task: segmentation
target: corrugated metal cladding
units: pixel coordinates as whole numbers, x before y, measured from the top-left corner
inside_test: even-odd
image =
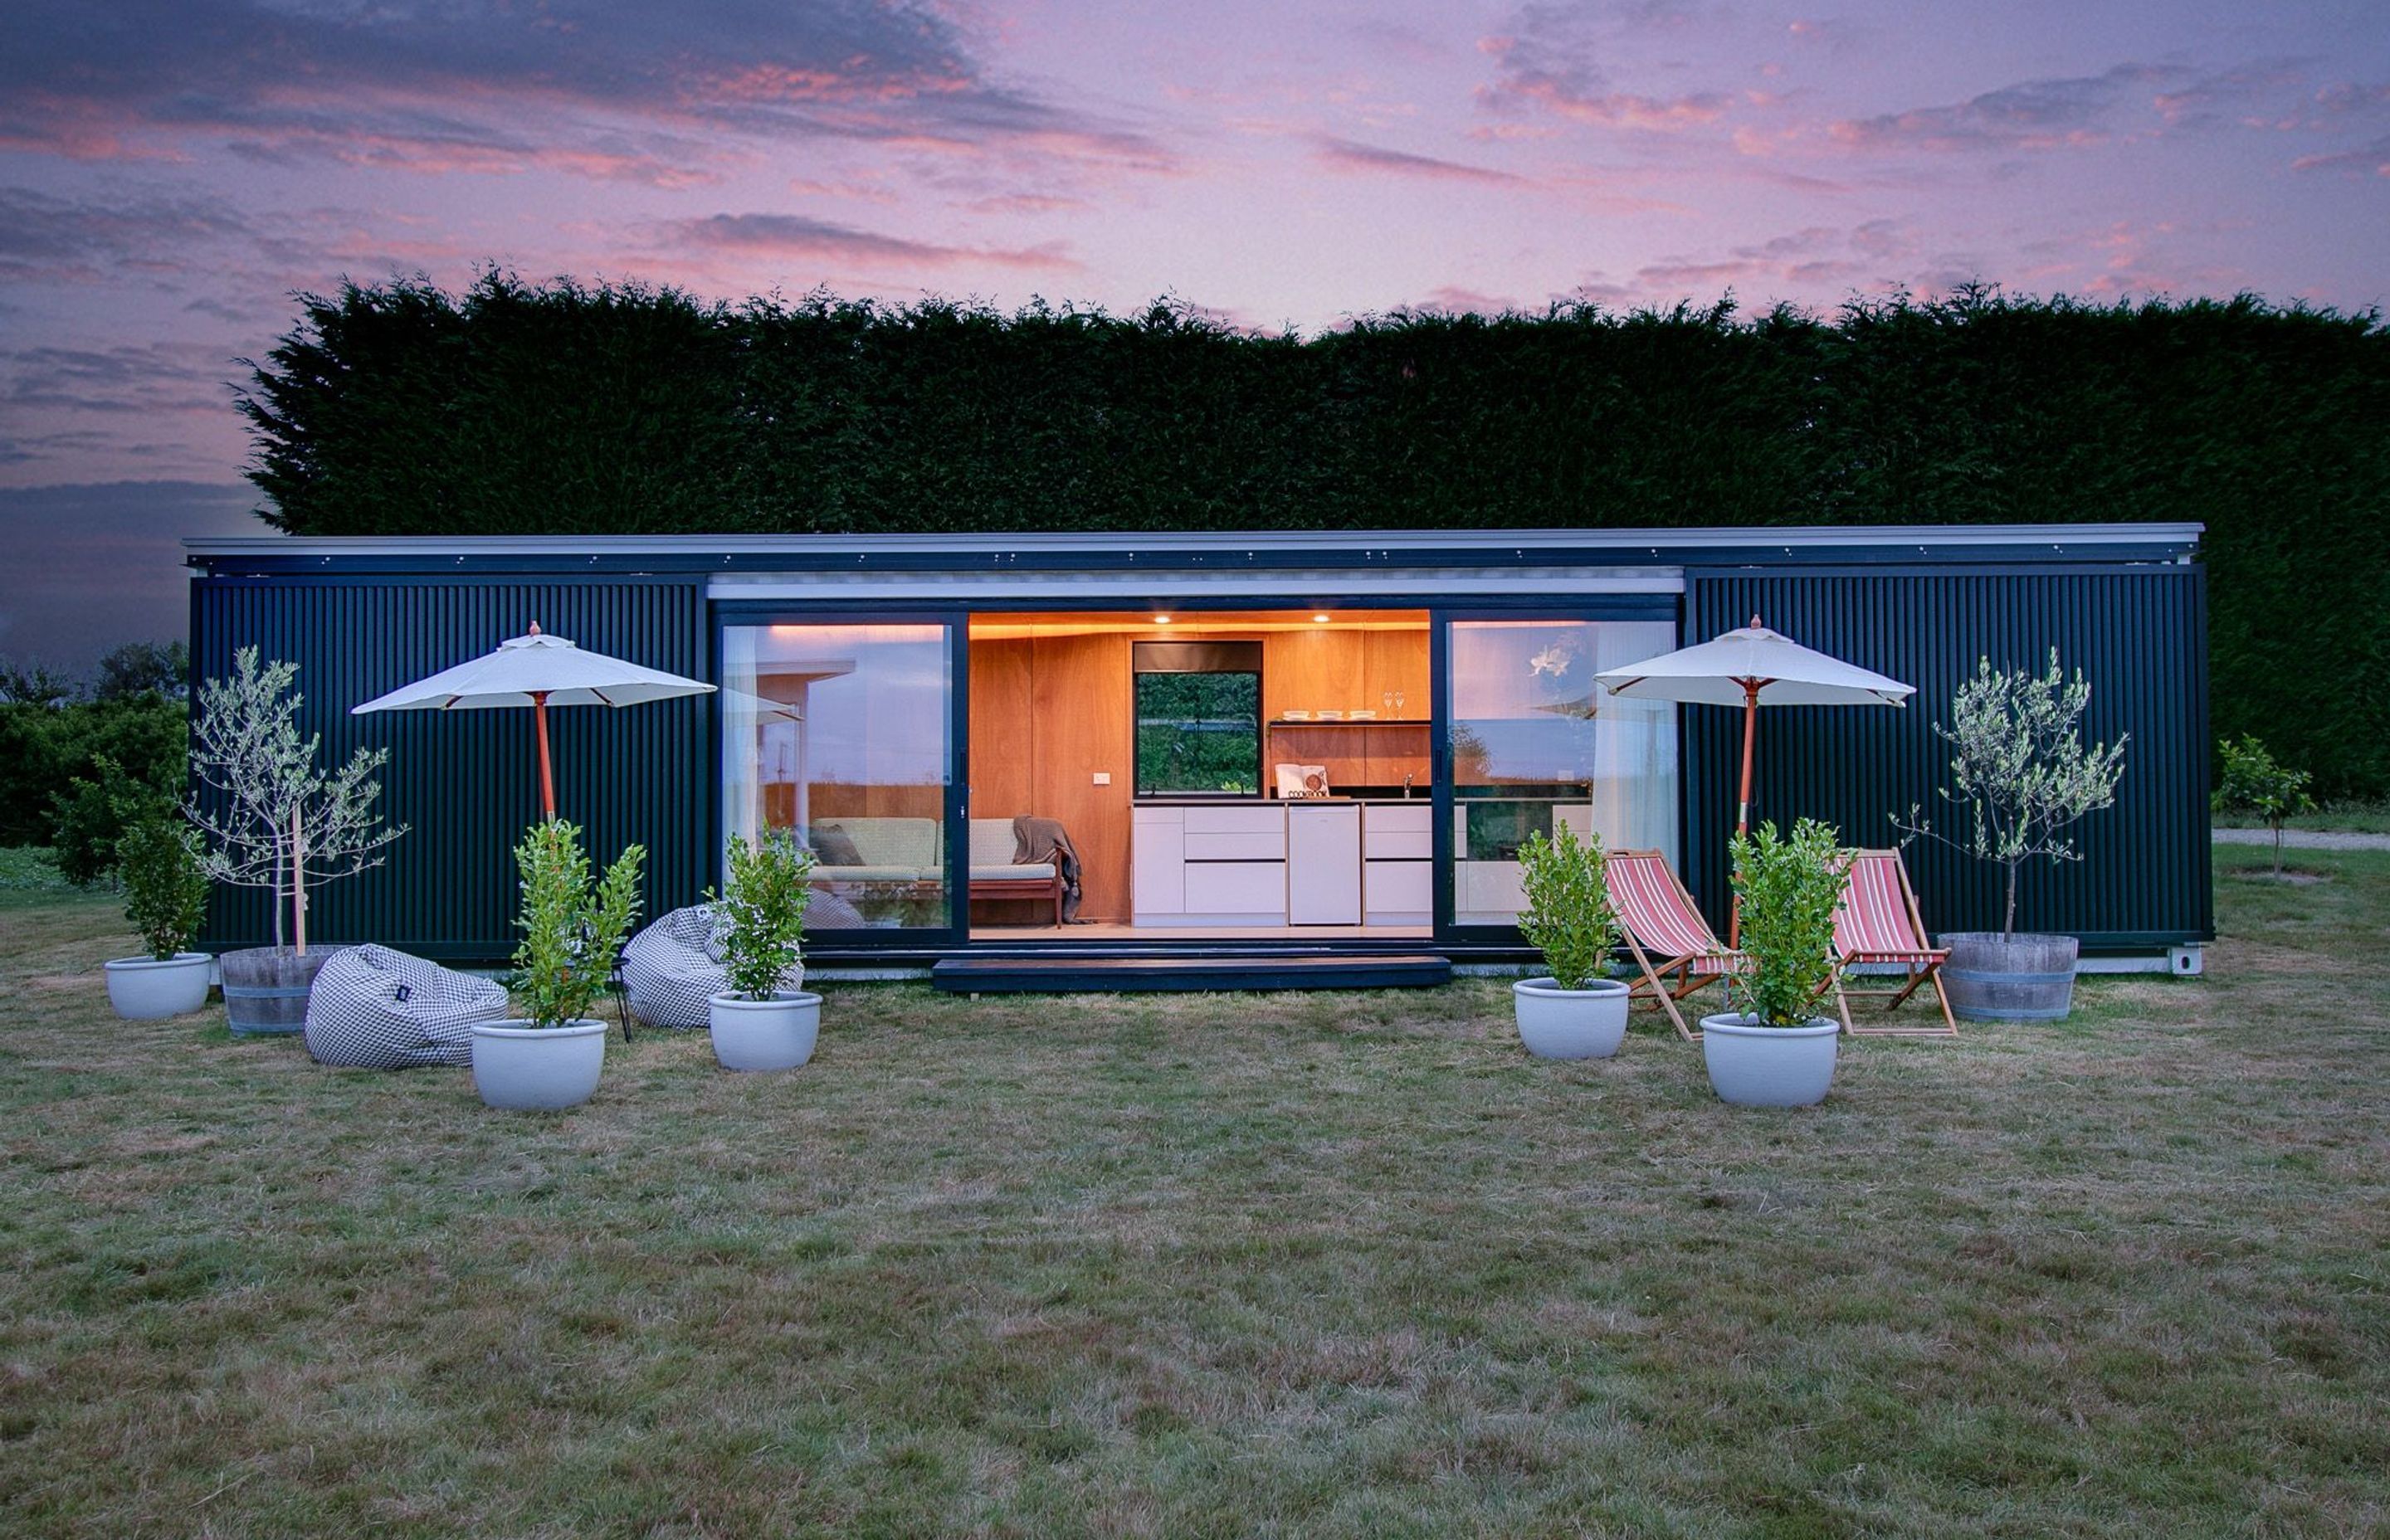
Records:
[[[1997,667],[2043,667],[2053,646],[2069,674],[2079,667],[2092,686],[2086,735],[2097,743],[2131,734],[2116,804],[2075,825],[2080,863],[2028,865],[2020,885],[2018,928],[2079,934],[2088,946],[2138,947],[2212,938],[2204,573],[2195,565],[2020,572],[1689,573],[1686,637],[1702,640],[1761,616],[1767,624],[1798,641],[1917,687],[1908,708],[1760,708],[1754,771],[1754,821],[1816,816],[1838,827],[1848,843],[1894,844],[1890,815],[1923,803],[1938,828],[1964,836],[1964,810],[1940,800],[1951,755],[1931,727],[1948,721],[1951,696],[1985,656]],[[1741,712],[1687,707],[1689,874],[1704,905],[1723,918],[1740,752]],[[1906,851],[1927,924],[1936,930],[1998,929],[2003,895],[1999,869],[1925,840]]]
[[[347,714],[350,706],[486,652],[536,621],[546,631],[650,667],[708,679],[711,641],[700,580],[609,577],[598,583],[520,578],[408,581],[203,579],[195,584],[193,632],[200,677],[228,676],[238,647],[300,664],[301,730],[323,735],[322,764],[336,767],[358,746],[389,748],[382,801],[389,822],[411,826],[381,867],[326,887],[310,907],[310,943],[371,940],[432,957],[492,961],[511,955],[517,893],[511,849],[538,814],[533,720],[528,709]],[[635,841],[648,846],[646,894],[649,914],[695,901],[712,879],[712,707],[703,698],[613,709],[577,707],[549,712],[559,815],[582,825],[601,861]],[[202,943],[210,951],[271,941],[270,909],[262,891],[218,895]]]

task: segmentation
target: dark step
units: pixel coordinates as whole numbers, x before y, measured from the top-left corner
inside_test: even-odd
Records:
[[[1041,993],[1336,989],[1435,986],[1451,982],[1451,961],[1442,956],[1405,955],[1328,956],[1253,954],[1201,956],[972,957],[942,959],[930,970],[933,986],[949,993]]]

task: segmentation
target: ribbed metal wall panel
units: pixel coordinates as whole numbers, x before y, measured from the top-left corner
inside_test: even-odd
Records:
[[[407,580],[201,579],[195,584],[193,642],[200,677],[228,675],[238,647],[298,663],[302,731],[322,734],[321,764],[337,766],[359,745],[392,751],[381,778],[387,820],[411,826],[379,868],[327,887],[310,907],[310,943],[373,942],[451,960],[502,961],[515,946],[516,875],[510,850],[538,813],[533,722],[529,710],[347,713],[352,705],[486,652],[533,622],[585,647],[691,677],[708,678],[710,644],[701,579],[603,579]],[[649,915],[695,900],[713,875],[708,842],[714,780],[711,702],[703,698],[615,709],[575,707],[549,712],[559,814],[585,828],[593,854],[602,862],[633,841],[648,846],[646,900]],[[253,891],[217,896],[203,942],[212,951],[271,941],[269,900]]]
[[[1754,773],[1754,821],[1817,816],[1839,827],[1847,843],[1893,844],[1891,815],[1922,803],[1939,828],[1964,835],[1964,810],[1940,800],[1951,755],[1931,725],[1948,722],[1952,694],[1987,655],[1996,667],[2043,667],[2053,646],[2069,674],[2079,667],[2093,687],[2085,728],[2092,742],[2131,734],[2116,804],[2073,826],[2081,863],[2028,865],[2020,885],[2018,928],[2077,934],[2090,946],[2151,946],[2213,937],[2204,568],[2154,564],[2143,567],[1998,572],[1688,573],[1687,640],[1705,639],[1758,616],[1792,639],[1917,687],[1908,708],[1760,708]],[[1728,903],[1727,837],[1732,832],[1741,713],[1719,707],[1686,707],[1689,874],[1704,905],[1722,919]],[[1925,840],[1906,852],[1928,925],[1938,930],[1998,929],[2003,893],[1998,868]]]

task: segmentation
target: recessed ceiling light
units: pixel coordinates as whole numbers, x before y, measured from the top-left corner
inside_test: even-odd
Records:
[[[1166,624],[1171,623],[1172,617],[1167,614],[1157,614],[1152,617],[1154,624]]]
[[[1312,617],[1315,623],[1323,624],[1330,623],[1330,616],[1325,612],[1318,612]]]

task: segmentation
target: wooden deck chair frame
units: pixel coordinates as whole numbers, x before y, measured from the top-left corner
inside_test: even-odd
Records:
[[[1698,1042],[1702,1034],[1688,1025],[1678,1002],[1740,970],[1743,955],[1720,943],[1664,854],[1656,850],[1611,851],[1605,862],[1605,881],[1613,909],[1618,915],[1621,938],[1643,977],[1640,983],[1630,982],[1630,1008],[1636,1000],[1651,999],[1666,1014],[1679,1036],[1688,1042]],[[1707,946],[1688,952],[1663,946],[1658,959],[1645,946],[1634,919],[1635,894],[1623,904],[1618,881],[1623,863],[1643,864],[1656,876],[1651,885],[1680,911],[1676,919],[1690,940],[1706,941]],[[1659,927],[1646,924],[1646,931],[1658,934]],[[1697,925],[1699,935],[1689,934]]]
[[[1897,879],[1898,903],[1895,918],[1905,918],[1911,945],[1901,947],[1845,947],[1839,924],[1836,941],[1837,965],[1831,985],[1844,1033],[1851,1035],[1955,1038],[1960,1033],[1939,973],[1949,951],[1932,946],[1905,864],[1896,849],[1856,849],[1844,852],[1852,860],[1844,899],[1847,905],[1863,862],[1878,863]],[[1854,1022],[1849,1002],[1852,997],[1886,999],[1885,1012],[1894,1011],[1930,983],[1945,1024],[1860,1026]],[[1853,964],[1899,964],[1906,969],[1899,982],[1880,989],[1851,988],[1848,981]]]

